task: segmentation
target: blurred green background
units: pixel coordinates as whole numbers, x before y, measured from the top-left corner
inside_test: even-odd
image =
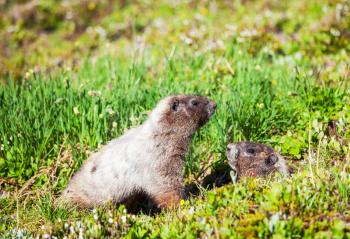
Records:
[[[15,1],[0,0],[0,77],[11,76],[18,79],[32,72],[51,72],[63,67],[76,68],[84,58],[107,54],[130,57],[134,49],[154,47],[169,51],[176,46],[185,45],[197,52],[222,50],[226,42],[235,42],[239,45],[247,45],[252,53],[257,52],[262,48],[272,51],[288,60],[290,58],[296,58],[307,62],[315,68],[323,68],[323,74],[332,74],[336,71],[342,77],[350,75],[346,66],[349,61],[348,55],[350,48],[350,17],[348,0],[331,0],[289,1],[267,0],[255,1],[251,0],[231,1],[169,1],[87,0],[56,1],[50,0]]]

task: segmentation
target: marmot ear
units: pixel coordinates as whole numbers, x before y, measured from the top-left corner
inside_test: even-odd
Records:
[[[171,106],[171,110],[173,111],[177,111],[178,109],[179,103],[177,100],[173,102]]]

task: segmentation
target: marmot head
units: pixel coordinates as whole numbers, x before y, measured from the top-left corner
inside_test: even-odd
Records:
[[[216,103],[208,98],[203,96],[183,95],[176,95],[167,97],[158,103],[157,107],[153,111],[151,114],[151,120],[161,127],[163,131],[169,130],[180,133],[185,134],[193,134],[195,130],[204,125],[214,113],[216,108]]]
[[[281,174],[286,175],[288,174],[288,170],[285,162],[283,158],[278,154],[270,147],[263,144],[256,143],[250,142],[239,142],[227,145],[227,157],[230,165],[233,170],[235,170],[238,177],[239,178],[243,176],[254,177],[266,176],[278,170]]]

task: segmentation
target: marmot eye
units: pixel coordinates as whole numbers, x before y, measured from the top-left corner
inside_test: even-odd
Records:
[[[171,108],[173,111],[177,111],[179,103],[176,101],[175,102],[174,101],[171,107]]]
[[[193,106],[196,106],[200,103],[198,101],[194,100],[192,100],[191,103]]]
[[[254,154],[255,152],[256,151],[252,148],[249,148],[245,151],[249,154]]]

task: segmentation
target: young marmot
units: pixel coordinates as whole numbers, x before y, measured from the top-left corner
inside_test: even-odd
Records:
[[[278,170],[281,174],[286,175],[288,174],[288,169],[284,159],[270,147],[263,144],[256,143],[250,142],[239,142],[237,143],[232,143],[227,146],[227,156],[229,163],[231,167],[236,173],[237,179],[245,176],[252,177],[257,177],[266,176]]]
[[[91,207],[111,201],[119,203],[140,193],[146,193],[155,203],[158,208],[168,207],[175,204],[183,198],[184,188],[182,170],[185,156],[192,137],[196,130],[205,124],[214,113],[217,104],[205,97],[188,95],[175,95],[163,99],[150,114],[148,119],[141,125],[127,132],[119,138],[111,141],[99,151],[86,160],[80,170],[75,174],[62,194],[60,201],[80,207]]]

